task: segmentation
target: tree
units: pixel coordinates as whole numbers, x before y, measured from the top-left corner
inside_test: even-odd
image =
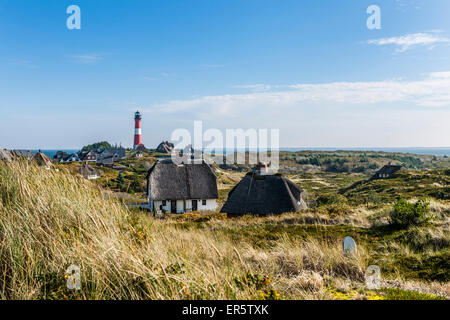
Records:
[[[112,147],[110,143],[106,141],[101,141],[103,142],[99,142],[85,146],[83,147],[81,151],[84,152],[93,150],[98,149],[108,149],[112,148]]]
[[[410,203],[403,198],[400,198],[394,205],[394,209],[390,215],[392,225],[403,227],[408,227],[421,224],[427,221],[426,215],[429,210],[429,201],[422,199],[414,203]]]

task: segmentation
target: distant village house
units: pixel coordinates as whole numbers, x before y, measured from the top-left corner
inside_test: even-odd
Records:
[[[87,152],[82,152],[80,155],[80,157],[81,161],[86,162],[96,162],[97,160],[97,153],[93,151],[95,150],[91,150]]]
[[[112,149],[106,149],[99,153],[100,156],[102,157],[113,156],[114,160],[120,160],[126,157],[126,150],[123,148],[114,148]]]
[[[160,143],[156,149],[156,152],[161,153],[167,154],[171,153],[174,148],[174,144],[169,142],[170,141],[164,141]]]
[[[52,166],[52,163],[50,159],[43,153],[39,151],[39,152],[34,155],[33,159],[37,164],[40,168],[41,167],[48,169]]]
[[[79,156],[77,155],[79,154],[73,153],[75,154],[70,154],[65,156],[64,158],[63,156],[62,162],[79,162],[80,160]]]
[[[4,149],[0,149],[0,160],[4,161],[5,162],[9,162],[13,160],[13,156],[12,155],[8,150]]]
[[[403,168],[401,165],[391,165],[389,164],[384,166],[379,170],[372,176],[371,180],[381,179],[385,179],[388,178],[394,174],[399,171]]]
[[[99,178],[100,176],[99,172],[94,168],[87,164],[83,164],[81,168],[80,169],[80,174],[84,176],[86,179],[91,180]]]
[[[34,155],[34,154],[32,151],[28,150],[12,150],[11,153],[15,158],[20,158],[29,160],[33,159]]]
[[[99,157],[96,162],[97,165],[106,167],[113,168],[114,166],[114,155],[110,154],[108,155],[103,155],[99,156]]]

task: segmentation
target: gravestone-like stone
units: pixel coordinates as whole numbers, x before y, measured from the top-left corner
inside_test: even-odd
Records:
[[[356,254],[357,250],[357,246],[356,243],[352,237],[347,236],[347,237],[344,238],[343,243],[343,248],[344,254],[349,255]]]

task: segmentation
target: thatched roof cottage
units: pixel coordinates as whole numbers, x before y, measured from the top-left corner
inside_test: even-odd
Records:
[[[160,143],[156,149],[156,152],[160,153],[164,153],[167,154],[171,153],[174,148],[174,144],[169,142],[170,141],[164,141]]]
[[[218,194],[216,176],[212,168],[205,162],[198,163],[182,164],[178,165],[172,162],[170,158],[156,162],[150,170],[147,177],[149,202],[151,210],[159,210],[174,213],[182,213],[192,211],[210,210],[215,211]]]
[[[108,167],[113,168],[114,166],[114,155],[110,154],[109,155],[103,156],[99,156],[99,158],[97,160],[96,164],[100,166]]]
[[[30,150],[12,150],[11,153],[15,158],[20,158],[30,160],[34,157],[33,151],[32,153]]]
[[[44,153],[40,152],[39,152],[34,155],[33,160],[39,165],[37,166],[43,167],[48,169],[52,166],[52,162],[51,161]]]
[[[9,151],[5,149],[0,149],[0,160],[7,162],[9,162],[13,160],[13,157]]]
[[[80,174],[84,176],[86,179],[91,180],[96,179],[100,177],[100,173],[94,168],[91,166],[87,164],[83,164],[81,168],[80,169]]]
[[[88,162],[96,162],[98,157],[98,154],[93,150],[88,150],[90,151],[81,152],[80,156],[79,157],[80,160],[87,163]]]
[[[123,148],[109,148],[111,149],[106,149],[104,150],[99,154],[100,158],[104,158],[109,156],[113,156],[114,160],[117,161],[122,159],[126,157],[126,150]]]
[[[399,171],[403,168],[401,165],[393,165],[389,164],[384,166],[379,170],[372,176],[371,180],[382,179],[388,178],[392,175]]]
[[[294,183],[280,174],[266,174],[260,171],[260,167],[254,172],[250,172],[229,192],[228,199],[220,211],[230,214],[244,215],[245,214],[258,214],[262,215],[275,214],[279,214],[287,212],[297,212],[308,207],[302,197],[303,191]]]

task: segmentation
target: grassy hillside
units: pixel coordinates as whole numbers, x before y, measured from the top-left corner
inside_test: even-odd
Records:
[[[286,175],[301,187],[307,191],[310,199],[315,200],[322,195],[341,191],[358,182],[368,180],[373,173],[387,163],[400,164],[408,168],[410,172],[420,171],[427,173],[450,170],[450,159],[443,157],[437,157],[429,155],[419,155],[378,152],[344,151],[331,152],[317,151],[302,151],[298,152],[280,152],[280,172]],[[145,201],[146,185],[146,176],[149,169],[159,157],[169,156],[150,150],[145,150],[142,157],[135,157],[136,151],[127,151],[127,157],[115,163],[122,168],[120,176],[118,170],[96,167],[103,174],[95,183],[116,193],[127,194],[131,195],[123,198],[129,198],[131,202]],[[237,165],[228,165],[215,165],[219,192],[219,205],[223,204],[226,200],[229,192],[234,186],[254,166],[249,164]],[[362,200],[372,202],[372,196],[379,192],[385,192],[389,197],[389,186],[382,186],[383,191],[379,188],[367,191]],[[79,170],[80,164],[75,163],[57,165],[62,168],[67,168],[75,175]],[[448,189],[436,190],[440,187],[436,185],[435,191],[448,193]],[[436,198],[443,197],[438,194],[429,193],[429,195]],[[412,190],[411,195],[419,193]]]
[[[435,204],[434,212],[441,214],[440,220],[429,229],[420,229],[406,237],[406,232],[367,227],[367,217],[374,213],[353,212],[347,216],[334,218],[317,213],[289,214],[278,217],[229,219],[219,214],[201,216],[195,213],[157,221],[144,212],[129,210],[119,202],[106,196],[98,186],[65,170],[60,171],[40,169],[26,162],[15,162],[7,165],[0,164],[0,298],[7,299],[360,299],[405,298],[436,299],[440,296],[449,296],[448,280],[439,275],[439,271],[446,270],[445,260],[435,260],[438,254],[444,257],[448,249],[448,235],[442,232],[442,220],[448,218],[448,208],[441,204]],[[364,272],[369,263],[382,263],[386,288],[376,292],[367,290],[364,285]],[[82,291],[70,292],[65,285],[65,271],[71,263],[81,266]],[[347,257],[342,254],[341,244],[342,236],[352,234],[359,243],[358,255]],[[423,242],[420,237],[429,239],[425,257],[419,247]],[[403,255],[409,259],[405,266],[401,259],[385,261],[388,257]],[[420,273],[422,262],[431,265]]]
[[[447,157],[441,157],[430,155],[424,155],[381,152],[359,151],[303,151],[293,152],[283,151],[279,153],[280,167],[280,172],[284,174],[298,174],[322,172],[337,173],[355,173],[372,174],[383,166],[390,163],[401,165],[408,169],[421,170],[444,169],[450,169],[450,159]],[[225,164],[220,166],[224,169],[238,171],[249,171],[253,166],[246,164],[242,164],[238,165],[234,164]],[[246,158],[248,161],[248,153],[246,153]]]
[[[436,170],[422,171],[404,170],[397,173],[387,179],[371,180],[373,181],[362,180],[346,188],[342,188],[340,193],[344,195],[348,200],[357,203],[368,203],[366,202],[385,203],[401,197],[409,198],[420,197],[428,197],[440,200],[450,200],[450,169],[445,170]]]

